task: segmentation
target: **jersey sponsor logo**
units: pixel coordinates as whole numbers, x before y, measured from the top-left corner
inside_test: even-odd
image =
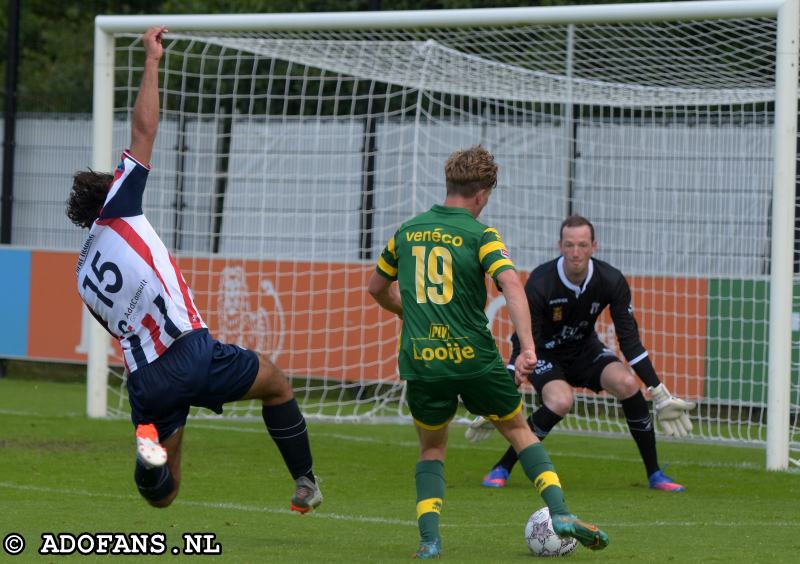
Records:
[[[137,308],[137,305],[140,299],[145,287],[148,283],[146,279],[142,279],[139,284],[134,294],[131,299],[127,308],[124,313],[125,319],[130,320],[132,315]]]
[[[558,306],[553,308],[552,313],[552,319],[554,322],[561,321],[563,318],[563,308],[562,306]]]
[[[598,302],[592,302],[590,309],[590,314],[594,315],[594,314],[598,313],[600,307],[600,303]]]
[[[448,325],[431,324],[429,331],[429,339],[438,340],[448,340],[450,334]]]
[[[76,268],[76,273],[78,273],[82,267],[88,255],[89,248],[90,248],[94,239],[94,234],[90,234],[84,243],[79,255],[79,257]]]
[[[563,304],[568,303],[568,298],[560,297],[562,298],[558,298],[552,299],[548,302],[550,304],[548,305]]]
[[[437,361],[443,361],[452,362],[459,365],[463,360],[470,360],[475,358],[475,352],[472,346],[467,346],[461,347],[457,342],[449,341],[442,345],[430,347],[423,347],[417,348],[416,342],[413,346],[413,360],[426,362]]]
[[[502,256],[509,259],[512,257],[506,248],[504,248],[500,251]]]
[[[457,247],[463,246],[463,238],[458,235],[453,235],[449,233],[442,232],[442,228],[437,228],[432,231],[428,230],[422,231],[409,231],[405,233],[406,242],[427,242],[440,243]]]
[[[568,342],[575,342],[580,341],[587,336],[583,330],[589,324],[583,321],[576,327],[565,325],[558,334],[554,335],[553,339],[544,344],[544,348],[549,349],[555,349],[556,347]]]

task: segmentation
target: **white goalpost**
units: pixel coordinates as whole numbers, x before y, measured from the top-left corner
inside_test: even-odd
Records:
[[[129,120],[141,76],[141,32],[151,25],[168,26],[161,77],[162,118],[145,199],[145,212],[178,261],[214,337],[268,353],[288,373],[307,418],[372,422],[408,420],[402,383],[396,377],[395,355],[399,323],[374,305],[363,289],[384,244],[403,220],[443,200],[443,162],[454,149],[480,143],[493,152],[501,165],[499,187],[481,219],[501,231],[521,274],[555,256],[559,224],[568,213],[585,214],[595,225],[600,246],[597,257],[618,266],[629,278],[642,337],[659,375],[674,394],[698,401],[694,435],[700,439],[765,445],[767,469],[779,470],[800,462],[800,297],[795,250],[799,0],[736,0],[563,7],[348,13],[139,16],[99,16],[95,24],[93,169],[110,171],[129,138]],[[107,355],[108,336],[93,322],[87,376],[87,415],[97,417],[128,412],[120,358]],[[614,398],[582,392],[562,426],[579,432],[628,433]],[[506,358],[511,327],[498,293],[491,288],[486,314]],[[258,417],[260,407],[246,402],[226,407],[226,416]],[[614,347],[613,325],[604,317],[598,328],[602,340]]]

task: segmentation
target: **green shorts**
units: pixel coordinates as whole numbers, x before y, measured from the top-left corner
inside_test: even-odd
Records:
[[[473,414],[483,416],[493,420],[509,420],[522,410],[522,398],[507,370],[503,367],[480,376],[467,379],[446,379],[435,381],[409,380],[407,384],[406,396],[410,411],[416,423],[424,429],[437,430],[447,425],[457,412],[459,395],[468,410]]]

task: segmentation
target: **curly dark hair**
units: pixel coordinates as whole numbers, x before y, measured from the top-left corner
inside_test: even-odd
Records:
[[[89,228],[98,217],[113,179],[113,175],[90,170],[76,172],[73,177],[73,186],[67,204],[66,213],[72,223],[80,227]]]

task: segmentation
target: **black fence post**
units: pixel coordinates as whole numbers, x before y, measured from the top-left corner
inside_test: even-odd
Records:
[[[19,0],[8,0],[8,23],[7,58],[5,84],[3,166],[0,220],[0,244],[10,244],[12,239],[12,218],[15,142],[17,77],[18,71],[19,45]]]

